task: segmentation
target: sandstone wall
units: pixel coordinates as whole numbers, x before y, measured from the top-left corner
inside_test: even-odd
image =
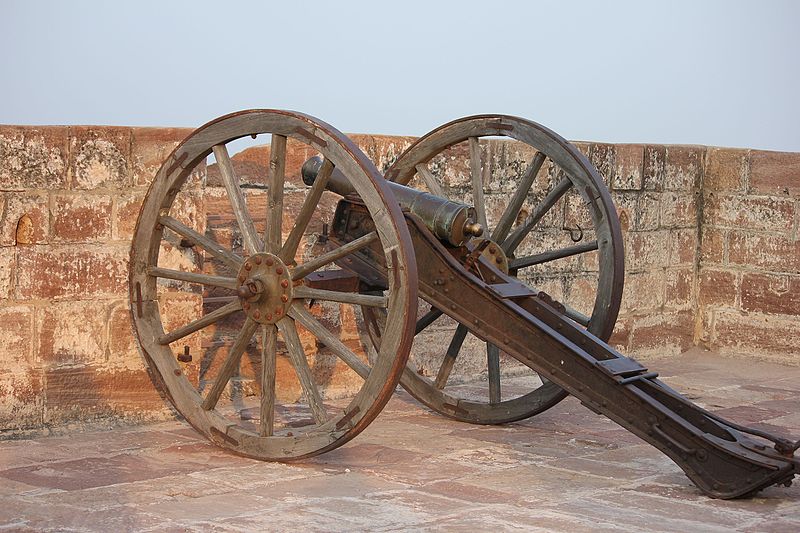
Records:
[[[141,201],[160,162],[190,130],[165,128],[0,126],[0,431],[8,432],[94,419],[150,420],[170,415],[155,389],[136,349],[129,324],[126,287],[128,247]],[[637,356],[671,355],[698,343],[718,350],[798,364],[800,349],[800,154],[683,146],[620,145],[576,143],[604,175],[619,211],[626,244],[626,290],[613,344]],[[217,239],[236,241],[213,168],[202,168],[176,210]],[[490,217],[497,216],[513,189],[519,163],[531,154],[514,143],[492,141],[483,145]],[[532,280],[553,296],[576,305],[587,299],[586,282],[598,269],[588,260],[570,263],[552,272],[534,272]],[[210,295],[176,290],[164,294],[166,320],[178,325],[197,315]],[[383,171],[412,140],[408,138],[360,135],[354,138]],[[267,148],[251,148],[233,158],[244,181],[263,172]],[[220,328],[207,337],[197,336],[187,341],[193,354],[225,351],[225,328]],[[213,265],[196,252],[175,248],[169,260],[191,269],[213,271]],[[557,233],[574,221],[575,211],[567,200],[542,231]],[[298,205],[303,193],[295,172],[307,153],[290,145],[295,191],[287,196],[288,205]],[[464,172],[443,170],[446,191],[456,197],[465,194]],[[425,344],[438,351],[449,342],[432,330]],[[201,358],[192,365],[195,379],[213,375]],[[354,321],[340,332],[344,341],[357,345]],[[468,169],[464,160],[455,158],[450,167]],[[294,378],[279,371],[279,381]],[[244,367],[243,378],[256,373]]]

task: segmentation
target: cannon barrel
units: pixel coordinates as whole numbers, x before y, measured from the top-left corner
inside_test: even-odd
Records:
[[[461,203],[452,201],[415,189],[393,182],[388,182],[400,206],[407,209],[422,219],[428,228],[440,239],[445,240],[454,246],[461,246],[468,238],[481,236],[485,229],[476,221],[477,217],[474,207]],[[325,188],[342,196],[353,195],[355,191],[347,178],[338,170],[334,168]],[[309,186],[313,184],[323,163],[322,158],[316,156],[310,158],[303,164],[301,173],[304,183]]]

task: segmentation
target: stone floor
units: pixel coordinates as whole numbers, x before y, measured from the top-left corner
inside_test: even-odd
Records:
[[[182,421],[38,439],[0,442],[0,530],[39,531],[340,531],[435,530],[458,531],[800,531],[800,487],[773,487],[748,500],[722,501],[705,498],[665,456],[600,416],[594,415],[571,398],[534,419],[504,427],[482,427],[453,422],[424,410],[405,394],[398,394],[370,427],[347,446],[301,464],[264,463],[234,456],[211,446]],[[669,383],[699,403],[737,421],[781,426],[787,435],[800,439],[800,368],[728,359],[695,351],[680,357],[650,362]]]

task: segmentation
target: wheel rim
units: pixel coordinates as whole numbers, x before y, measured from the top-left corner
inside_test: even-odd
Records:
[[[131,313],[140,347],[177,410],[196,428],[216,443],[243,455],[265,459],[288,460],[314,455],[340,446],[364,429],[389,399],[405,365],[413,334],[413,313],[408,312],[416,301],[416,266],[402,212],[374,166],[354,144],[331,126],[300,113],[271,110],[250,110],[223,116],[194,131],[164,162],[146,196],[132,242],[130,281]],[[305,276],[367,246],[379,251],[395,271],[389,278],[389,292],[368,305],[381,305],[397,324],[371,367],[364,362],[305,307],[311,296],[301,282]],[[324,191],[324,178],[308,192],[296,220],[283,241],[283,201],[286,161],[286,142],[291,138],[324,155],[327,172],[337,167],[349,180],[374,218],[375,231],[357,241],[297,263],[298,246]],[[247,254],[241,257],[171,216],[174,201],[193,169],[213,152]],[[214,381],[206,391],[200,391],[188,379],[173,352],[175,342],[236,313],[245,315],[244,322]],[[267,178],[264,234],[258,233],[226,148],[236,138],[272,133],[270,168]],[[159,280],[165,279],[216,287],[233,293],[228,304],[166,333],[159,308]],[[297,325],[361,376],[362,384],[347,405],[327,407],[311,371]],[[261,366],[258,403],[251,411],[258,412],[257,424],[232,417],[223,395],[231,377],[235,375],[245,350],[256,333],[261,338]],[[296,374],[312,423],[276,426],[276,364],[278,337],[283,339],[288,359]],[[158,265],[165,234],[183,239],[227,267],[229,274],[222,276],[181,272]],[[324,298],[347,305],[348,293],[329,293]]]
[[[598,265],[596,296],[589,313],[570,312],[573,318],[603,340],[610,339],[620,306],[624,276],[622,237],[615,209],[602,179],[583,154],[560,136],[536,123],[515,117],[500,115],[483,115],[459,119],[434,130],[410,146],[386,172],[386,179],[408,185],[415,176],[434,194],[445,195],[444,185],[437,180],[434,167],[446,151],[462,143],[468,143],[470,190],[463,200],[475,205],[480,223],[487,224],[485,205],[482,152],[479,137],[500,136],[520,141],[536,151],[519,175],[520,184],[499,219],[489,222],[487,234],[501,246],[510,259],[508,265],[523,271],[527,264],[548,258],[545,252],[515,258],[514,253],[536,233],[537,225],[570,194],[576,194],[594,208],[588,209],[593,228],[577,226],[583,233],[591,229],[595,232],[596,251],[575,252],[591,243],[576,244],[566,257],[588,252],[597,253]],[[513,398],[498,400],[502,394],[497,350],[487,344],[487,379],[489,386],[488,400],[473,401],[456,393],[450,394],[444,387],[450,371],[443,362],[433,380],[423,376],[414,368],[407,369],[401,383],[415,397],[436,411],[460,420],[476,423],[498,424],[523,419],[548,409],[568,395],[562,389],[546,381],[529,392]],[[555,185],[535,204],[525,222],[517,223],[517,216],[542,170],[549,167]],[[460,325],[453,335],[448,351],[460,352],[466,329]],[[429,320],[435,309],[419,321]]]

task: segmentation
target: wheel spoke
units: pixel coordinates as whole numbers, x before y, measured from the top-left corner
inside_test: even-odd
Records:
[[[164,345],[168,344],[206,327],[215,322],[241,309],[241,303],[238,298],[224,306],[167,334],[161,335],[158,339],[158,343]]]
[[[270,253],[277,254],[281,248],[282,230],[284,184],[285,176],[286,150],[287,140],[286,136],[273,134],[270,151],[270,171],[268,175],[268,210],[265,233],[265,250]]]
[[[446,197],[437,179],[433,175],[426,164],[421,163],[415,166],[417,172],[423,180],[431,194],[444,198]]]
[[[333,163],[326,158],[323,163],[307,196],[297,216],[294,226],[291,231],[278,256],[286,263],[291,263],[294,259],[298,247],[301,239],[312,217],[319,202],[334,168]]]
[[[514,259],[509,262],[509,269],[518,269],[532,266],[596,250],[598,249],[598,242],[595,240],[589,242],[556,250],[541,253]]]
[[[377,232],[374,231],[315,258],[295,268],[291,275],[293,280],[301,279],[312,272],[345,256],[355,252],[371,243],[378,238]]]
[[[489,394],[489,402],[493,404],[501,402],[500,376],[499,357],[499,348],[495,345],[487,342],[487,364],[488,372]]]
[[[217,376],[211,389],[203,401],[201,406],[205,410],[210,410],[215,407],[221,395],[230,379],[238,369],[241,357],[257,329],[258,323],[248,317],[242,329],[236,339],[233,346]]]
[[[483,185],[481,173],[481,151],[479,141],[477,137],[469,137],[472,190],[473,203],[478,217],[478,221],[484,228],[488,227],[486,218]]]
[[[536,206],[532,212],[528,217],[503,243],[503,249],[507,254],[516,249],[525,237],[541,219],[558,201],[569,189],[573,184],[568,178],[564,178],[547,194],[540,204]]]
[[[273,434],[274,422],[275,385],[276,371],[276,352],[277,330],[275,326],[270,324],[262,326],[261,382],[260,423],[260,436],[269,436]]]
[[[424,315],[417,321],[415,329],[415,335],[419,334],[441,316],[443,312],[437,308],[433,308]]]
[[[229,267],[237,272],[245,260],[242,258],[225,249],[221,245],[210,239],[202,235],[171,217],[167,216],[160,216],[158,222],[194,244],[199,246]]]
[[[157,267],[149,267],[147,271],[149,275],[157,277],[190,282],[210,286],[232,289],[236,290],[237,284],[236,279],[225,277],[208,275],[190,272],[180,271]]]
[[[343,344],[340,339],[334,335],[305,309],[302,304],[295,302],[288,312],[289,316],[295,319],[313,334],[328,348],[336,354],[339,358],[364,379],[368,377],[370,370],[369,366],[362,361],[359,357]]]
[[[376,307],[388,307],[388,297],[382,296],[370,295],[318,289],[302,286],[298,286],[292,291],[295,298],[329,301]]]
[[[305,395],[312,413],[313,418],[318,425],[324,424],[328,418],[320,393],[312,377],[310,368],[295,325],[292,320],[284,318],[277,324],[286,344],[290,359]]]
[[[498,242],[502,242],[507,236],[520,211],[538,173],[547,157],[542,152],[538,152],[526,170],[512,198],[501,217],[491,236],[491,240]]]
[[[261,240],[255,228],[253,221],[248,212],[245,200],[226,147],[223,143],[212,148],[220,171],[223,182],[244,240],[245,249],[248,253],[253,254],[260,252],[263,247]]]
[[[448,380],[456,359],[459,353],[468,332],[466,326],[459,324],[451,341],[441,365],[437,373],[434,384],[436,388],[440,390],[444,388]]]

